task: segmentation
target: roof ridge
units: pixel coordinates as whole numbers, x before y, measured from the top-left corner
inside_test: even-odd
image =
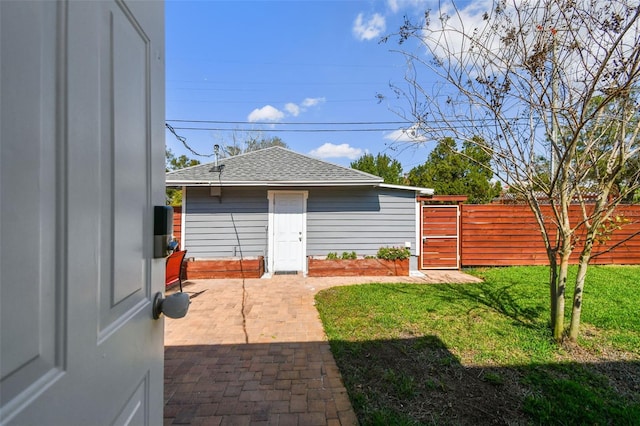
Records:
[[[380,179],[380,181],[383,181],[383,178],[360,170],[349,167],[344,166],[328,161],[317,158],[310,155],[297,152],[291,149],[279,146],[273,146],[262,149],[265,150],[273,148],[277,148],[308,159],[317,162],[334,166],[350,172],[354,172],[365,175],[370,178]],[[258,152],[263,150],[252,151],[254,152]]]
[[[372,178],[378,179],[382,182],[384,179],[376,175],[371,174],[351,167],[347,167],[331,162],[313,157],[309,155],[302,154],[294,152],[296,154],[301,155],[312,160],[332,165],[339,168],[350,171],[351,172],[356,172],[360,174],[366,175],[367,177]]]
[[[205,162],[192,166],[187,167],[180,169],[167,172],[168,175],[175,172],[187,170],[192,168],[209,166],[218,163],[222,163],[228,160],[256,153],[262,151],[268,150],[272,148],[283,148],[276,146],[272,146],[270,147],[262,148],[257,150],[244,152],[232,156],[224,157],[209,162]]]
[[[226,166],[223,172],[215,177],[219,180],[230,182],[302,182],[350,182],[362,184],[367,183],[376,185],[384,182],[384,178],[352,168],[333,163],[288,149],[280,146],[272,146],[219,160],[217,164]],[[210,173],[215,173],[211,168],[214,163],[205,163],[187,168],[166,173],[168,180],[173,182],[200,181],[209,181],[214,177]]]
[[[225,160],[252,155],[261,152],[273,149],[274,148],[278,148],[285,149],[285,148],[278,146],[270,146],[268,147],[267,147],[251,151],[246,151],[239,154],[223,158],[222,160],[227,159]]]

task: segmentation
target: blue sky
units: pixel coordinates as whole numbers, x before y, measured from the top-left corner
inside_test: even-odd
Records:
[[[407,108],[406,101],[389,98],[379,103],[375,94],[390,95],[389,82],[401,83],[405,70],[405,61],[401,55],[390,51],[398,46],[395,42],[379,44],[380,37],[398,30],[405,15],[420,16],[429,6],[429,1],[411,0],[384,1],[167,1],[166,6],[166,119],[197,153],[212,154],[214,144],[230,144],[234,137],[240,141],[250,132],[261,132],[264,137],[279,136],[292,150],[345,166],[364,153],[385,153],[401,162],[406,172],[425,161],[432,144],[421,146],[398,142],[393,133],[401,124],[335,124],[340,123],[374,123],[403,121],[391,109]],[[168,130],[166,136],[167,145],[176,155],[185,154],[204,162],[213,160],[192,155]],[[170,120],[202,120],[210,123],[179,122]],[[209,130],[186,130],[188,126]]]

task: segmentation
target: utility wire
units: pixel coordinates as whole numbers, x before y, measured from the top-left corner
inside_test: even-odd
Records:
[[[399,129],[395,128],[369,128],[367,129],[268,129],[268,132],[298,132],[307,133],[330,132],[366,132],[389,131],[395,131]],[[254,131],[257,129],[241,128],[225,128],[203,127],[175,127],[174,130],[183,130],[206,131],[245,131],[247,132]]]
[[[172,119],[174,120],[167,119],[168,122],[187,123],[197,123],[220,124],[245,124],[268,125],[278,124],[279,125],[379,125],[402,124],[408,124],[408,121],[379,121],[357,122],[260,122],[238,121],[201,120]]]
[[[261,125],[318,125],[322,126],[327,125],[337,126],[348,125],[367,125],[371,126],[380,125],[412,125],[416,124],[409,121],[363,121],[341,122],[267,122],[235,121],[213,120],[198,120],[176,119],[167,119],[168,122],[181,123],[196,123],[219,124]],[[491,122],[495,120],[492,118],[475,118],[471,119],[467,118],[452,118],[446,120],[446,122],[453,123],[464,123],[487,122]],[[515,117],[507,120],[511,121],[519,121],[528,120],[528,117]]]
[[[178,135],[173,127],[167,123],[165,123],[165,126],[176,138],[179,141],[192,153],[197,156],[204,157],[211,157],[215,154],[201,154],[197,152],[188,145],[186,141],[186,138]]]
[[[204,120],[171,119],[165,121],[177,123],[211,124],[234,125],[308,125],[319,126],[371,126],[394,125],[409,125],[409,127],[403,128],[368,127],[366,128],[339,128],[283,129],[268,129],[269,132],[310,133],[367,132],[394,132],[399,130],[408,134],[412,134],[412,127],[415,125],[405,121],[366,121],[360,122],[356,121],[348,122],[258,122],[238,121]],[[166,127],[192,154],[202,157],[213,157],[215,154],[200,154],[188,145],[186,138],[177,134],[176,130],[199,131],[240,131],[251,132],[257,130],[253,128],[198,127],[174,127],[165,122]],[[489,118],[485,119],[479,119],[449,119],[445,124],[452,123],[450,124],[459,123],[461,127],[467,127],[473,131],[475,123],[491,121]],[[429,127],[429,130],[436,131],[446,131],[454,129],[449,125],[444,125],[440,123]],[[523,120],[526,118],[516,118],[512,121]]]

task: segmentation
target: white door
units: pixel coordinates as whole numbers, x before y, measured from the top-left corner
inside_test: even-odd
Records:
[[[272,256],[273,262],[272,271],[276,272],[283,271],[305,271],[305,261],[306,217],[306,192],[274,191],[270,193],[271,199],[271,210],[273,223],[272,228]]]
[[[162,425],[163,399],[163,322],[152,320],[152,296],[163,289],[164,259],[153,259],[153,204],[163,205],[164,158],[164,3],[110,0],[99,2],[0,2],[1,73],[0,78],[0,187],[1,191],[0,238],[0,424],[33,425]]]

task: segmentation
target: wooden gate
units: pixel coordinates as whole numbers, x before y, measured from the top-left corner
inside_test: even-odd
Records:
[[[459,235],[460,223],[460,207],[457,205],[423,205],[421,217],[421,269],[459,269],[460,265]]]

